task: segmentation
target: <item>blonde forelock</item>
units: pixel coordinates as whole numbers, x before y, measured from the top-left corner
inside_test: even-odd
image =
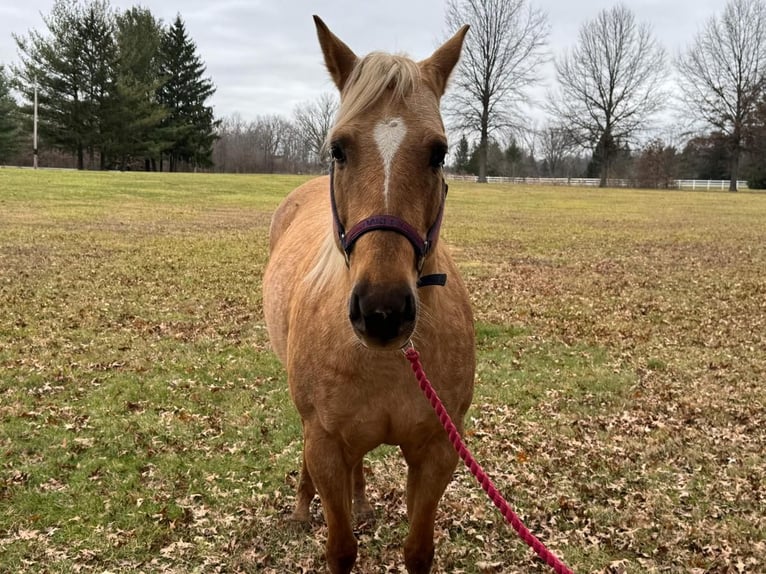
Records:
[[[380,52],[372,52],[360,60],[351,73],[342,92],[340,108],[335,123],[335,127],[351,122],[371,106],[382,98],[389,88],[391,89],[390,97],[392,101],[399,101],[404,99],[415,90],[421,79],[419,66],[415,62],[405,55]],[[332,129],[328,135],[328,140],[332,133]]]

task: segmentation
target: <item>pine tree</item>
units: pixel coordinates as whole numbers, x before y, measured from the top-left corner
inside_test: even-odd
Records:
[[[139,159],[143,159],[147,170],[152,169],[155,158],[159,158],[162,150],[170,145],[161,125],[167,114],[166,109],[157,101],[157,92],[161,85],[160,74],[160,47],[162,27],[147,8],[134,7],[117,16],[116,44],[118,54],[116,68],[116,96],[118,104],[118,113],[114,116],[115,138],[113,150],[116,161],[123,170]]]
[[[461,174],[469,171],[470,152],[468,140],[464,134],[463,134],[458,144],[453,165],[454,171]]]
[[[76,156],[78,170],[84,167],[84,145],[85,131],[81,117],[84,112],[82,77],[75,63],[80,50],[75,30],[74,2],[70,0],[56,0],[50,14],[43,18],[49,35],[44,35],[34,29],[25,37],[14,35],[21,58],[21,67],[14,67],[14,85],[23,95],[28,103],[22,107],[23,112],[31,116],[35,85],[39,87],[40,136],[56,147],[72,152]]]
[[[503,175],[511,177],[524,177],[521,168],[523,162],[524,156],[523,150],[518,145],[512,137],[507,147],[503,154],[502,163],[504,164],[503,169]]]
[[[10,82],[5,72],[4,67],[0,65],[0,164],[16,153],[20,144],[20,124],[17,104],[11,95],[10,90]]]
[[[117,51],[114,34],[114,16],[106,0],[92,0],[77,17],[77,33],[81,47],[81,51],[78,64],[84,79],[85,95],[85,118],[86,132],[85,145],[91,156],[91,161],[96,154],[99,158],[99,165],[102,170],[112,165],[110,155],[116,139],[116,132],[112,119],[119,111],[116,91],[115,70]]]
[[[214,120],[213,109],[205,103],[216,91],[211,79],[203,77],[206,70],[205,66],[196,52],[196,44],[188,37],[183,20],[179,14],[169,29],[163,33],[161,43],[161,61],[160,72],[164,81],[158,92],[158,99],[165,106],[168,114],[162,124],[173,143],[165,149],[169,158],[171,171],[177,171],[180,161],[195,167],[212,165],[212,145],[216,138],[215,129],[219,123]]]
[[[21,109],[31,116],[35,84],[39,85],[39,109],[41,137],[46,139],[54,146],[76,155],[78,169],[84,169],[84,152],[99,153],[103,167],[110,140],[107,120],[113,111],[113,68],[115,55],[112,24],[112,14],[107,0],[93,0],[85,7],[75,0],[56,0],[50,14],[43,18],[48,33],[44,34],[32,29],[26,37],[14,35],[21,57],[21,65],[14,68],[14,85],[29,103]]]

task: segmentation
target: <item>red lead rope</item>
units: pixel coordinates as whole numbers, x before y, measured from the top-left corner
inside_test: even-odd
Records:
[[[525,543],[529,546],[558,574],[574,574],[571,570],[565,565],[530,532],[496,488],[481,466],[474,458],[463,442],[461,436],[427,377],[420,362],[420,356],[413,346],[405,350],[405,356],[409,360],[420,387],[426,397],[429,401],[448,435],[455,450],[491,500]]]

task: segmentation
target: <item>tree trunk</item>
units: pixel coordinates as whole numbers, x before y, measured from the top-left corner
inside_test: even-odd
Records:
[[[487,183],[487,165],[488,147],[488,143],[486,135],[482,134],[479,145],[478,154],[478,183]]]
[[[488,159],[489,103],[489,99],[485,96],[482,103],[483,107],[480,129],[479,156],[478,167],[479,172],[478,177],[478,183],[487,183]],[[485,84],[485,95],[490,90]]]
[[[83,170],[84,168],[84,152],[82,144],[78,144],[77,149],[77,169],[79,170]]]
[[[740,155],[738,146],[733,149],[731,153],[730,173],[731,179],[730,178],[729,192],[738,192],[737,184],[738,180],[739,164]]]
[[[477,179],[478,183],[487,183],[488,161],[488,132],[486,124],[482,124],[478,151],[478,177]]]
[[[612,137],[609,122],[601,139],[601,153],[600,180],[599,187],[604,188],[608,186],[608,180],[610,173],[612,159],[613,145]]]

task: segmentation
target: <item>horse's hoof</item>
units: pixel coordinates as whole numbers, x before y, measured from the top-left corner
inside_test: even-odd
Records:
[[[310,517],[308,513],[298,512],[297,511],[290,514],[286,519],[286,521],[290,528],[301,531],[306,531],[310,529]]]
[[[369,505],[363,508],[355,509],[354,514],[355,520],[357,525],[370,524],[374,523],[376,518],[374,510]]]

